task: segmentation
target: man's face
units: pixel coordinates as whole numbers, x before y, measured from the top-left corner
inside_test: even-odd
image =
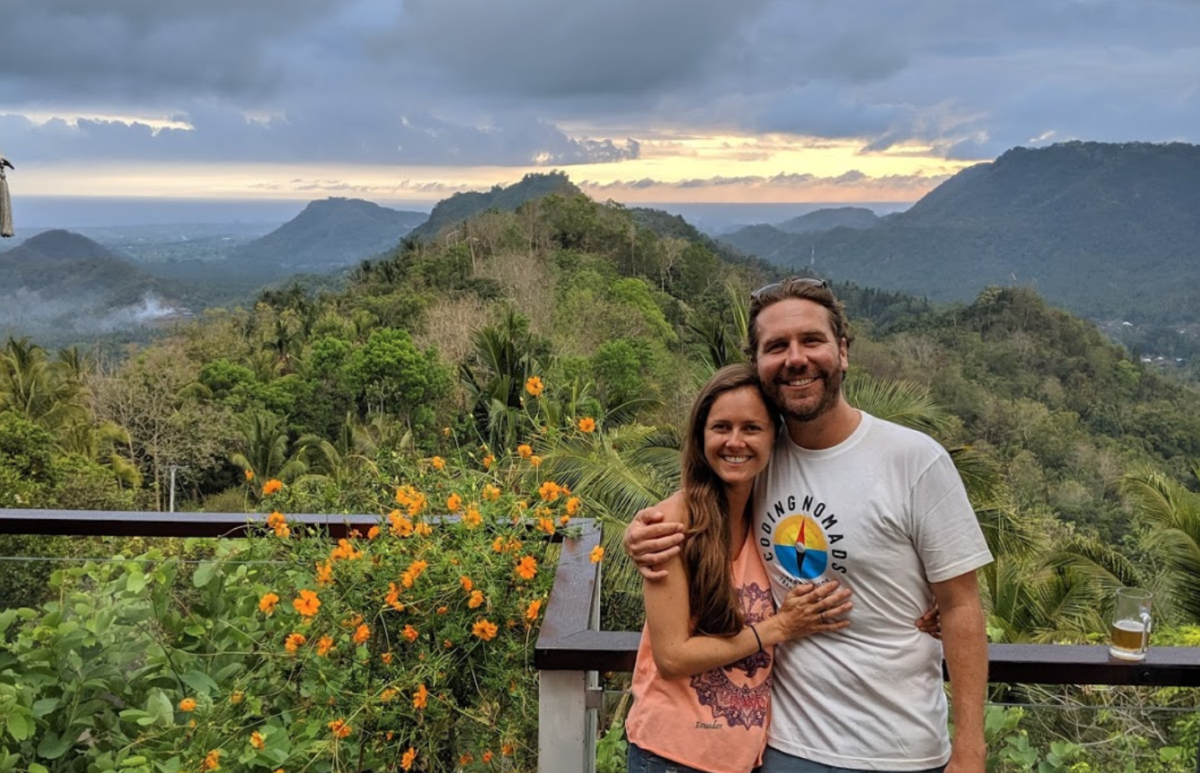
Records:
[[[756,355],[757,372],[767,394],[786,418],[803,422],[815,420],[839,403],[843,371],[849,366],[845,341],[836,337],[827,309],[811,300],[790,298],[770,305],[760,312],[756,321],[759,339]]]

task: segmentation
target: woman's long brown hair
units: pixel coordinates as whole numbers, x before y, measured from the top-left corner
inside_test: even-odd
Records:
[[[743,628],[744,622],[731,571],[732,549],[729,527],[729,506],[723,481],[719,478],[706,459],[704,437],[706,424],[713,405],[721,395],[746,387],[755,389],[768,405],[754,370],[747,364],[733,364],[719,369],[703,387],[692,408],[682,454],[682,491],[691,522],[682,556],[688,576],[690,610],[698,633],[712,635],[734,635]]]

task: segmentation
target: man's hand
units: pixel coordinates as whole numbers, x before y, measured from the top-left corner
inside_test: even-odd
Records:
[[[986,751],[984,747],[968,749],[956,743],[950,759],[943,773],[985,773],[986,763]]]
[[[680,553],[684,538],[684,526],[676,522],[663,523],[663,513],[657,509],[644,509],[638,512],[625,531],[622,543],[625,552],[635,564],[643,578],[650,581],[657,581],[666,577],[666,571],[655,568]]]

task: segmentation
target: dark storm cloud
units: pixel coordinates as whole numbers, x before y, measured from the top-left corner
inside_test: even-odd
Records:
[[[0,149],[16,160],[163,160],[557,166],[637,159],[644,139],[665,128],[696,133],[773,133],[860,140],[867,150],[891,150],[916,141],[949,158],[991,158],[1013,145],[1072,139],[1199,141],[1200,4],[1192,0],[919,0],[907,4],[878,0],[575,0],[208,0],[0,0]],[[31,123],[21,115],[175,115],[189,130],[105,121]],[[587,138],[560,128],[573,125],[632,127]],[[763,149],[746,147],[745,160]]]

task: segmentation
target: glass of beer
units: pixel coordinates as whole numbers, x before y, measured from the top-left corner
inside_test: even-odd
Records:
[[[1151,630],[1151,606],[1152,594],[1148,591],[1138,588],[1121,588],[1117,590],[1111,630],[1110,655],[1121,660],[1138,661],[1145,659],[1148,649]]]

